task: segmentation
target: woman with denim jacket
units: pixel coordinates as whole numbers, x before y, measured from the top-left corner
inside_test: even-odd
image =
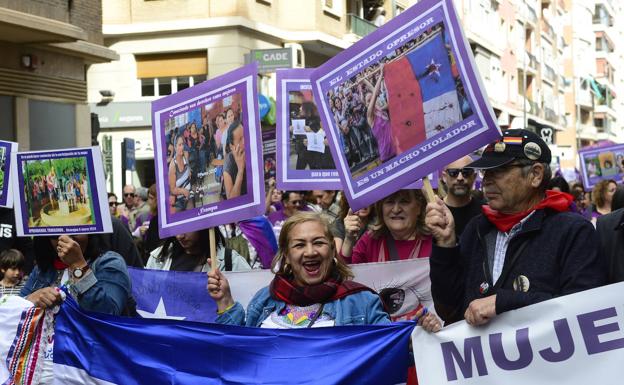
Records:
[[[209,271],[207,289],[212,298],[217,302],[218,312],[217,323],[272,328],[298,328],[366,324],[382,324],[391,322],[378,296],[372,289],[351,280],[353,275],[348,265],[338,258],[333,237],[325,220],[316,213],[308,212],[301,212],[294,215],[285,222],[279,238],[279,251],[273,262],[273,270],[276,274],[269,287],[261,289],[250,302],[246,314],[241,304],[233,300],[227,279],[220,271]]]
[[[125,262],[122,256],[115,252],[111,251],[105,235],[97,234],[81,235],[51,237],[36,237],[33,243],[37,265],[19,294],[39,307],[49,308],[62,303],[62,297],[58,288],[65,285],[83,310],[118,315],[132,315],[136,313],[134,301],[131,296],[131,285]],[[54,344],[54,329],[45,327],[44,332],[44,339],[48,343],[42,344],[43,360],[38,385],[45,385],[54,383],[54,374],[52,368]]]
[[[62,300],[58,287],[65,285],[69,288],[69,293],[74,296],[82,309],[116,315],[120,315],[124,312],[128,313],[128,305],[133,302],[131,298],[131,284],[124,258],[115,252],[111,251],[105,236],[99,234],[51,237],[35,237],[34,242],[34,248],[37,265],[19,294],[32,302],[38,307],[48,308],[59,304]]]

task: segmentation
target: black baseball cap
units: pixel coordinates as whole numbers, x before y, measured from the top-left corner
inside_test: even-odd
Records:
[[[501,139],[488,145],[484,150],[481,158],[464,167],[466,168],[489,169],[499,167],[518,159],[528,160],[543,163],[550,164],[551,160],[551,152],[548,146],[536,133],[522,129],[513,129],[504,131]]]

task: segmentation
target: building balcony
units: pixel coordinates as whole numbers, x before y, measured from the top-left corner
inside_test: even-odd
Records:
[[[591,108],[593,107],[592,95],[590,90],[588,89],[579,89],[576,95],[576,101],[575,99],[576,104],[584,107]]]
[[[557,76],[553,68],[551,67],[547,64],[543,64],[542,71],[542,79],[545,79],[550,82],[554,84],[556,82]]]
[[[347,29],[348,27],[349,32],[361,37],[363,37],[369,34],[377,29],[377,26],[370,22],[354,14],[347,14],[348,18],[348,24]]]
[[[534,8],[527,3],[525,3],[525,11],[526,9],[525,15],[528,21],[534,25],[536,26],[538,21],[537,13]]]
[[[553,123],[557,123],[558,121],[558,116],[554,110],[550,108],[546,107],[545,109],[544,107],[544,118],[549,121]]]
[[[581,139],[592,140],[597,140],[597,129],[595,126],[587,124],[580,124],[578,125],[577,126],[577,134]]]
[[[528,52],[526,52],[527,57],[527,64],[529,68],[536,70],[538,69],[538,64],[537,57],[534,55]]]
[[[553,27],[542,19],[542,26],[541,31],[543,36],[546,36],[552,43],[555,39],[555,33]]]

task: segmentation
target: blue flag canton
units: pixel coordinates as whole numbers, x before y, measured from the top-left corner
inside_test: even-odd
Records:
[[[427,101],[444,94],[455,90],[455,81],[452,74],[451,65],[446,46],[444,42],[442,33],[436,33],[435,35],[415,49],[407,54],[408,59],[412,67],[414,73],[420,84],[423,101]]]
[[[206,322],[215,322],[217,306],[206,290],[207,278],[205,274],[190,272],[147,270],[128,268],[132,282],[132,292],[137,304],[137,312],[144,318],[154,318]]]

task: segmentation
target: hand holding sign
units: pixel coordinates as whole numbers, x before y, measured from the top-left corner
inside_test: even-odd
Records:
[[[425,223],[431,231],[436,241],[438,246],[445,247],[452,247],[456,246],[455,227],[454,219],[449,209],[439,197],[435,197],[435,201],[428,203],[426,209]]]
[[[212,269],[207,273],[208,277],[207,289],[210,295],[215,301],[217,303],[218,313],[223,313],[234,305],[234,301],[232,297],[228,280],[219,269]]]

